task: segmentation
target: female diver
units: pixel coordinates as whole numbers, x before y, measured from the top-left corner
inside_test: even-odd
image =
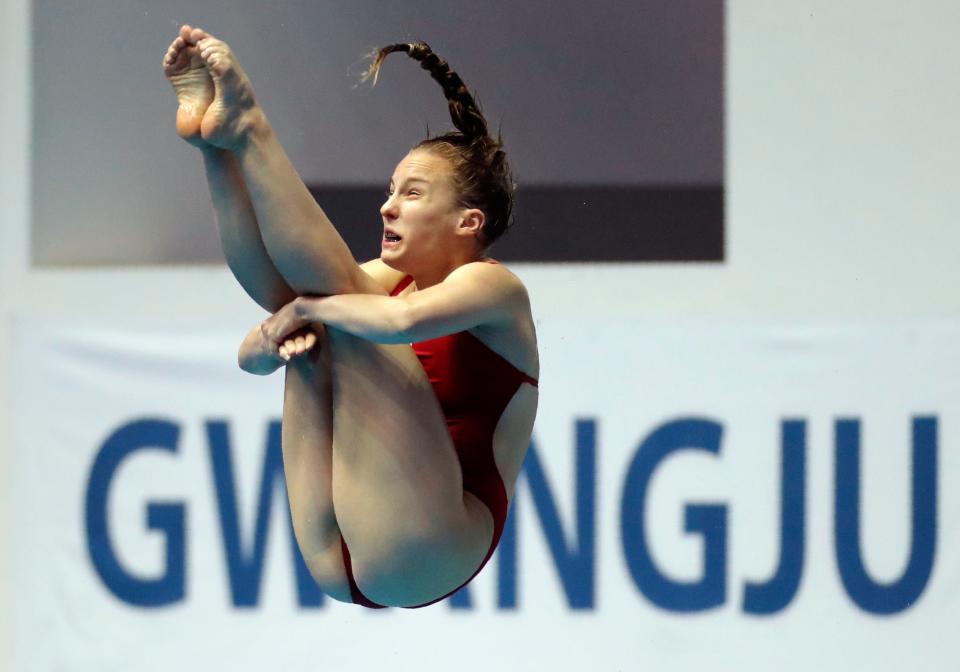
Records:
[[[286,365],[281,438],[288,495],[298,544],[316,582],[333,598],[366,606],[424,606],[452,594],[480,571],[499,541],[513,489],[531,434],[537,407],[538,352],[528,296],[519,279],[484,253],[508,227],[514,190],[505,154],[461,79],[423,43],[392,45],[379,50],[367,75],[375,78],[386,55],[400,50],[417,60],[443,88],[456,131],[419,142],[396,166],[381,214],[384,228],[381,258],[359,265],[299,177],[255,98],[251,83],[228,45],[200,29],[183,26],[164,57],[163,66],[179,100],[176,124],[178,135],[201,150],[223,250],[232,272],[248,294],[273,315],[250,332],[240,347],[239,362],[244,371],[264,375]]]

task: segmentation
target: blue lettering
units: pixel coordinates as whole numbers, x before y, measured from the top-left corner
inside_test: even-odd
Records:
[[[838,420],[835,426],[835,529],[837,561],[843,584],[848,594],[859,607],[868,612],[884,615],[900,612],[911,606],[923,591],[932,572],[935,550],[937,520],[937,421],[935,417],[913,418],[912,437],[912,536],[910,556],[905,570],[900,578],[888,584],[877,583],[867,575],[862,558],[860,534],[860,422],[852,419]]]
[[[510,509],[497,553],[498,585],[498,609],[516,609],[517,605],[517,534],[516,513],[517,503],[515,498]],[[528,450],[533,450],[534,446],[532,440]]]
[[[803,571],[805,544],[806,438],[806,422],[801,420],[783,421],[781,429],[781,533],[780,558],[776,574],[765,583],[746,582],[743,598],[743,609],[747,614],[768,615],[782,610],[792,601],[798,590]]]
[[[709,420],[689,418],[665,423],[651,432],[638,449],[628,469],[624,488],[621,512],[621,527],[623,547],[631,576],[642,593],[656,605],[667,610],[682,612],[700,611],[723,604],[726,592],[726,564],[727,510],[723,505],[688,505],[685,510],[685,530],[689,533],[700,533],[704,541],[703,578],[690,582],[674,581],[663,574],[656,566],[650,554],[646,537],[644,516],[648,486],[658,465],[673,453],[688,450],[703,451],[719,455],[722,430],[721,424]]]
[[[104,442],[95,459],[87,486],[85,500],[85,514],[87,549],[94,568],[108,589],[118,598],[130,604],[145,607],[161,607],[182,600],[185,593],[185,540],[184,531],[185,505],[177,503],[149,504],[146,510],[146,522],[148,529],[162,531],[166,543],[164,570],[159,577],[152,579],[139,578],[120,565],[110,539],[107,510],[107,502],[113,478],[120,464],[134,452],[154,450],[176,453],[180,429],[178,424],[161,420],[143,419],[129,422],[118,429]]]
[[[533,501],[569,605],[575,609],[592,609],[595,604],[595,571],[596,537],[595,529],[596,497],[596,422],[590,419],[576,421],[576,466],[575,470],[576,510],[576,540],[572,543],[568,542],[561,524],[555,500],[540,461],[535,443],[531,441],[521,473],[529,486]],[[514,498],[498,550],[498,608],[503,609],[515,609],[517,605],[517,541],[516,508],[519,502]]]
[[[211,462],[233,605],[241,607],[252,607],[258,604],[268,532],[268,524],[274,496],[278,485],[284,484],[280,422],[273,422],[269,424],[267,443],[264,453],[252,551],[244,553],[239,526],[239,519],[230,443],[226,422],[211,421],[206,423]],[[289,527],[295,566],[299,605],[305,607],[316,607],[322,604],[323,594],[311,577],[293,536],[292,521]],[[284,503],[284,507],[289,518],[289,509]]]

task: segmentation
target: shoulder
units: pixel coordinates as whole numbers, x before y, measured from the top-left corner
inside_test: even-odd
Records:
[[[380,259],[376,258],[360,265],[360,268],[388,293],[392,292],[397,285],[406,277],[405,273],[396,270],[388,266]]]
[[[457,269],[448,279],[457,274],[470,277],[477,291],[471,293],[484,295],[478,303],[489,308],[489,319],[470,328],[472,335],[519,370],[537,376],[539,369],[536,340],[536,332],[531,312],[531,304],[526,288],[520,278],[501,264],[480,261],[465,265]]]
[[[445,282],[462,283],[470,283],[475,285],[479,288],[488,288],[492,291],[501,292],[513,295],[521,295],[526,296],[526,289],[521,280],[513,273],[501,264],[484,261],[478,261],[466,264],[457,268],[446,278]]]
[[[484,307],[489,310],[488,316],[492,323],[511,323],[530,313],[530,302],[526,288],[520,279],[503,265],[481,261],[464,264],[451,272],[441,285],[448,285],[456,296],[466,304]]]

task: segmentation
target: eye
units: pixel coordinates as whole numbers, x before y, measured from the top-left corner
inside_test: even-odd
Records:
[[[413,196],[417,196],[421,195],[419,191],[414,189],[408,190],[407,194]]]
[[[385,197],[388,198],[392,197],[393,193],[393,191],[392,190],[388,188],[384,192]]]

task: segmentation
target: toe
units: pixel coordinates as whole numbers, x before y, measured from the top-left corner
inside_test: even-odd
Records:
[[[179,52],[176,50],[170,49],[165,55],[163,61],[163,65],[165,69],[172,69],[175,65]]]
[[[164,57],[164,61],[170,60],[183,45],[181,38],[178,37],[171,43]]]
[[[208,65],[212,65],[211,59],[215,52],[208,46],[210,45],[206,45],[198,48],[198,52],[201,59]]]
[[[216,66],[220,64],[223,58],[224,50],[221,42],[214,40],[204,40],[203,44],[198,46],[202,60],[209,66]]]

